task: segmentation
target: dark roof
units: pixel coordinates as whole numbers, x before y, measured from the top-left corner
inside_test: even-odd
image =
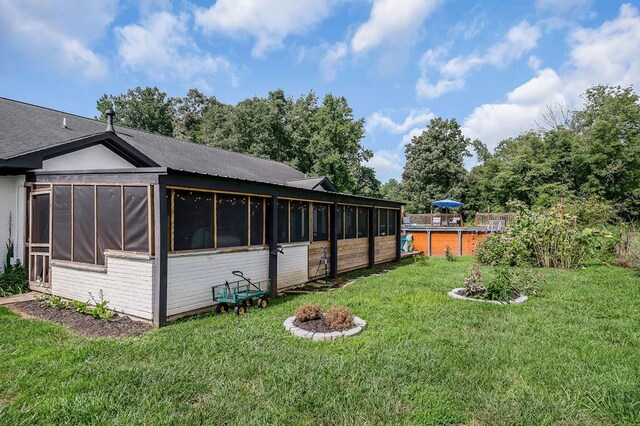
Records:
[[[336,189],[326,177],[313,177],[315,178],[310,178],[287,181],[288,186],[293,186],[305,189],[318,190],[328,191],[332,192],[336,192]]]
[[[283,163],[202,145],[120,126],[114,126],[116,135],[157,164],[158,166],[198,173],[269,183],[286,184],[291,181],[299,181],[308,179],[305,174]],[[101,121],[0,97],[0,159],[6,160],[100,134],[105,132],[106,124]],[[61,126],[66,117],[66,127]]]

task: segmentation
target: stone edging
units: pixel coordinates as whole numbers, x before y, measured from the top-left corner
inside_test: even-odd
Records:
[[[298,327],[293,324],[295,317],[292,316],[286,319],[283,324],[284,328],[295,336],[310,339],[314,341],[330,341],[346,337],[354,336],[361,333],[368,323],[357,316],[353,316],[354,327],[348,330],[340,332],[340,331],[324,333],[307,331]]]
[[[465,288],[457,288],[452,290],[448,294],[448,296],[458,299],[465,300],[495,304],[501,305],[514,304],[519,304],[523,303],[528,300],[528,296],[524,295],[521,295],[516,299],[509,302],[498,301],[490,300],[478,299],[457,294],[457,292]]]

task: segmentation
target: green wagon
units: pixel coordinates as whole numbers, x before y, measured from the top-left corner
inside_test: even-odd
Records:
[[[270,279],[254,282],[244,276],[242,271],[232,271],[232,274],[241,278],[239,281],[227,281],[223,284],[212,286],[213,300],[217,302],[216,313],[225,313],[233,306],[235,315],[243,315],[248,307],[257,299],[257,306],[260,308],[266,308],[269,302],[268,298],[271,288],[271,284]]]

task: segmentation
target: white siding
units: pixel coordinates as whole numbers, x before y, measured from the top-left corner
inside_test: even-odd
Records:
[[[41,170],[52,171],[84,170],[101,169],[111,169],[132,168],[133,165],[109,149],[102,145],[95,145],[93,146],[44,160],[42,166]]]
[[[212,294],[212,286],[229,281],[235,281],[239,279],[231,273],[235,270],[241,270],[247,278],[256,281],[268,279],[269,267],[269,252],[265,249],[226,253],[217,253],[169,256],[168,264],[167,314],[170,316],[214,305]]]
[[[109,301],[108,306],[119,312],[150,320],[152,319],[152,308],[153,304],[152,289],[154,267],[153,260],[144,260],[108,257],[106,272],[81,270],[72,266],[52,265],[52,281],[51,290],[52,294],[73,300],[86,301],[90,299],[89,292],[98,299],[100,290],[103,290],[104,299]]]
[[[278,290],[308,282],[308,244],[294,246],[284,246],[283,249],[284,254],[278,254],[278,265],[277,269],[278,283]]]
[[[23,175],[21,176],[0,176],[0,262],[4,261],[6,254],[6,246],[9,236],[9,217],[12,216],[12,240],[14,244],[14,249],[15,257],[19,259],[24,263],[23,254],[24,253],[25,191],[24,185],[25,179]]]

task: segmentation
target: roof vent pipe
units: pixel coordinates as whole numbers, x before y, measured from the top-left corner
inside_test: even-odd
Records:
[[[115,115],[114,111],[112,109],[108,109],[105,113],[105,114],[107,118],[107,124],[106,131],[116,132],[115,131],[113,125],[113,118]]]
[[[67,126],[66,117],[63,117],[63,121],[62,126],[64,128],[68,128]]]

